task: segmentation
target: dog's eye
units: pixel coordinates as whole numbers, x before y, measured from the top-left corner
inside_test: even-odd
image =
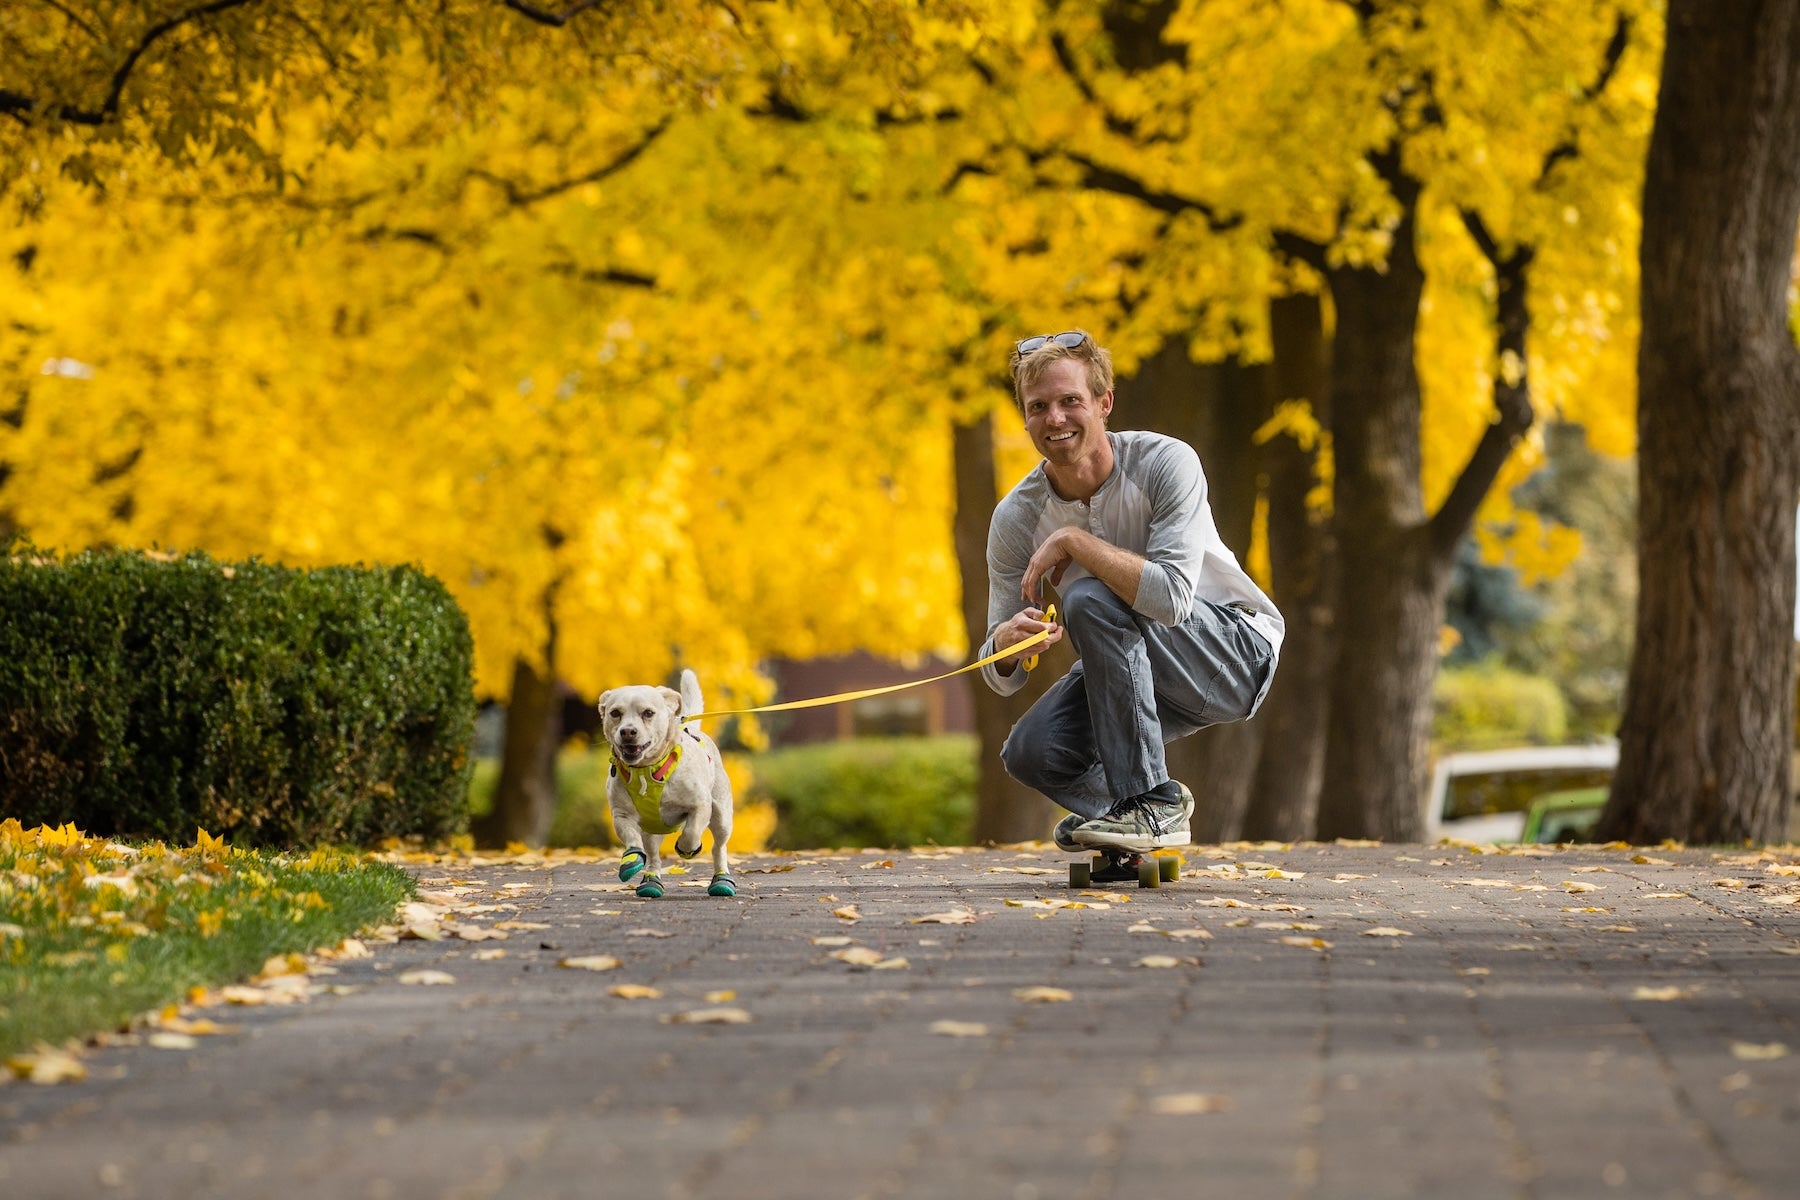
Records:
[[[609,711],[609,716],[615,720],[623,717],[623,709],[615,708]]]
[[[653,709],[647,708],[641,711],[641,716],[646,719],[652,719],[655,715],[655,710]]]

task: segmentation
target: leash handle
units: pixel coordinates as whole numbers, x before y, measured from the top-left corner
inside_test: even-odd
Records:
[[[1025,671],[1029,673],[1037,667],[1040,655],[1034,653],[1026,658],[1022,664]],[[1057,611],[1056,606],[1053,601],[1045,610],[1045,620],[1053,626],[1057,621]]]

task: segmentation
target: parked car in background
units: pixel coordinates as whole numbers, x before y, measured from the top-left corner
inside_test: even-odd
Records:
[[[1582,789],[1603,789],[1609,785],[1618,761],[1618,743],[1612,741],[1581,745],[1541,746],[1453,753],[1440,758],[1434,767],[1425,802],[1426,840],[1449,837],[1476,842],[1518,842],[1524,838],[1532,804],[1547,794]],[[1559,835],[1545,840],[1567,840],[1568,819],[1552,823]],[[1538,836],[1547,817],[1540,813]]]
[[[1520,840],[1525,843],[1548,844],[1591,841],[1610,790],[1605,786],[1546,792],[1533,800],[1527,810],[1525,825]]]

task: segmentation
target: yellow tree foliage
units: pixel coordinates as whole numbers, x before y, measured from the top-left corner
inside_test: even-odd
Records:
[[[575,89],[524,80],[485,97],[480,121],[446,124],[429,54],[391,52],[386,103],[346,145],[334,124],[351,99],[330,91],[268,103],[242,131],[255,144],[167,159],[152,148],[117,147],[85,181],[61,171],[86,145],[80,130],[52,130],[34,143],[8,193],[27,219],[6,228],[1,350],[20,399],[0,428],[1,510],[42,545],[168,545],[292,561],[417,560],[446,580],[472,614],[483,689],[504,693],[514,659],[543,661],[554,623],[558,673],[585,690],[664,675],[677,659],[702,671],[715,702],[763,694],[753,665],[768,654],[958,649],[957,581],[948,542],[947,394],[937,366],[969,320],[946,306],[936,264],[886,236],[905,216],[863,203],[878,140],[829,144],[745,116],[768,96],[747,77],[740,101],[711,112],[676,109],[626,78]],[[816,22],[779,34],[790,53],[841,63],[854,44]],[[276,160],[287,174],[281,186],[262,182],[255,165]]]

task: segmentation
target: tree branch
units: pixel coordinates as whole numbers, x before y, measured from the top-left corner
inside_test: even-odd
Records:
[[[1497,359],[1493,390],[1496,413],[1438,511],[1429,520],[1427,533],[1434,555],[1447,562],[1514,448],[1536,417],[1530,398],[1526,353],[1530,319],[1526,296],[1529,268],[1536,254],[1533,247],[1520,247],[1501,258],[1492,239],[1477,215],[1464,212],[1464,221],[1495,267],[1497,286]]]
[[[1056,152],[1083,169],[1082,185],[1093,189],[1131,197],[1158,211],[1172,215],[1189,212],[1200,214],[1214,233],[1224,233],[1240,227],[1244,222],[1243,214],[1222,215],[1209,203],[1174,193],[1151,189],[1140,180],[1117,169],[1106,167],[1078,153],[1048,151],[1031,155],[1034,166]]]
[[[545,269],[551,273],[573,278],[592,284],[611,284],[653,290],[657,285],[657,278],[615,268],[584,268],[572,262],[550,264]]]
[[[98,109],[84,109],[65,104],[50,110],[55,118],[77,124],[100,126],[116,116],[123,91],[135,67],[154,43],[166,34],[192,21],[234,8],[259,2],[259,0],[211,0],[165,19],[148,28],[114,73],[107,96]],[[8,89],[0,89],[0,114],[28,114],[38,110],[40,104],[30,97]]]
[[[554,27],[562,27],[579,14],[597,6],[602,0],[581,0],[559,14],[550,12],[522,2],[518,0],[500,0],[504,6],[517,12],[536,23]]]
[[[524,207],[563,193],[580,186],[598,182],[624,169],[644,153],[668,127],[670,120],[666,118],[647,132],[643,139],[611,162],[586,173],[534,189],[527,189],[512,180],[481,169],[471,170],[470,175],[487,181],[502,189],[511,205],[518,207]]]
[[[1582,94],[1580,103],[1585,105],[1599,98],[1613,78],[1628,46],[1633,22],[1629,14],[1621,12],[1612,35],[1604,52],[1601,68],[1595,80]],[[1579,149],[1571,133],[1548,152],[1533,187],[1538,190],[1544,189],[1553,170],[1561,161],[1577,157]]]

